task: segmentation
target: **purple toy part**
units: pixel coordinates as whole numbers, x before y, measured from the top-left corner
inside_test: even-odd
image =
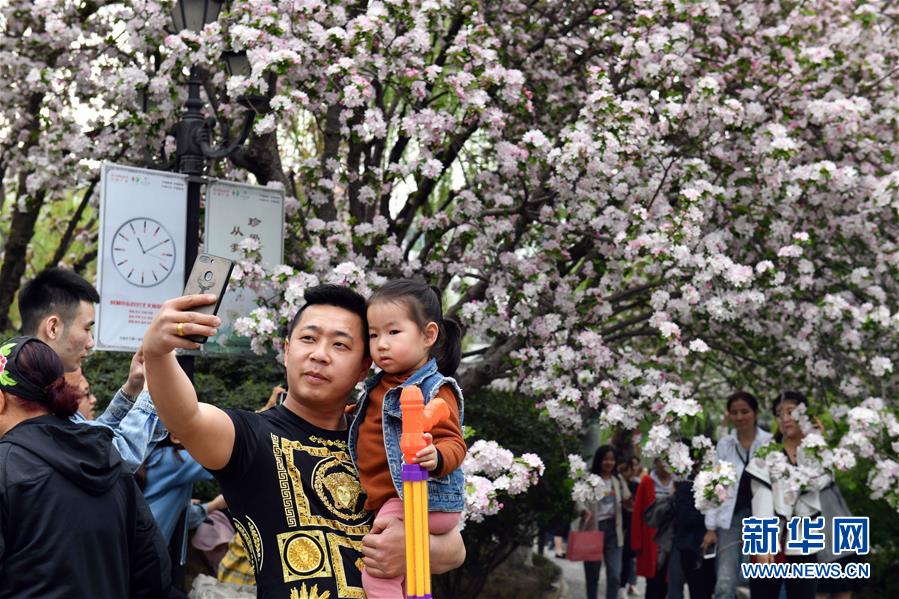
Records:
[[[428,480],[428,471],[418,464],[403,464],[402,471],[402,480],[405,482],[419,482]]]

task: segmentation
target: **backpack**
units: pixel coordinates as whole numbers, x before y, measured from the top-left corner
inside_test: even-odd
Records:
[[[660,498],[656,498],[651,504],[647,506],[643,513],[643,517],[649,527],[655,529],[654,541],[658,546],[660,552],[669,553],[671,548],[673,537],[674,511],[674,494]]]

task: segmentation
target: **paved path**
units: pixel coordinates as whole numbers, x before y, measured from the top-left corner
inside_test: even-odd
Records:
[[[560,559],[555,557],[552,551],[547,551],[544,555],[560,567],[562,570],[568,592],[564,597],[567,599],[585,599],[586,595],[586,591],[583,566],[583,562],[574,562],[564,559]],[[605,569],[602,567],[599,581],[598,598],[604,599],[606,586]],[[638,585],[637,583],[638,594],[630,597],[643,597],[645,593],[645,579],[638,577]],[[625,593],[620,593],[621,598],[625,597]]]

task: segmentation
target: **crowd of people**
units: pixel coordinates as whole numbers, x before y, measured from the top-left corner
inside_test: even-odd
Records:
[[[400,392],[409,385],[419,385],[427,403],[438,398],[448,405],[449,418],[436,426],[414,461],[428,471],[432,572],[441,573],[461,565],[465,552],[458,526],[463,505],[463,394],[453,376],[461,358],[461,329],[442,315],[440,292],[414,280],[390,281],[368,300],[348,288],[326,284],[306,291],[306,302],[290,323],[283,350],[288,390],[277,386],[262,411],[226,410],[198,401],[193,384],[175,360],[175,350],[198,347],[188,336],[214,336],[221,319],[193,310],[216,299],[208,295],[186,296],[165,302],[131,361],[128,377],[99,416],[81,363],[93,345],[92,331],[97,290],[77,274],[57,268],[44,271],[23,287],[19,299],[23,333],[0,344],[0,597],[184,597],[183,572],[189,530],[208,525],[213,532],[196,534],[206,540],[221,579],[256,584],[261,597],[403,597],[404,563]],[[759,427],[759,399],[743,390],[728,397],[724,406],[731,431],[717,442],[716,458],[733,466],[738,484],[722,505],[701,514],[694,505],[693,476],[674,476],[658,458],[647,472],[626,432],[595,451],[591,467],[604,489],[596,500],[580,506],[579,529],[603,532],[602,558],[583,562],[587,599],[597,598],[601,571],[605,570],[606,599],[636,594],[637,577],[646,578],[645,598],[682,599],[686,586],[692,599],[732,599],[741,585],[742,523],[748,517],[828,516],[832,505],[846,505],[829,475],[787,498],[756,455],[774,437],[790,464],[796,464],[803,432],[792,413],[808,399],[790,390],[774,398],[775,436]],[[751,597],[807,599],[820,595],[848,599],[859,583],[849,579],[751,579],[747,582]],[[836,561],[828,550],[806,555],[783,546],[779,552],[755,557],[758,563]],[[190,501],[195,481],[217,480],[223,494],[206,503]],[[365,391],[354,408],[347,407],[356,385],[365,380]],[[559,556],[565,529],[558,529],[556,551]]]
[[[772,410],[777,431],[774,435],[759,426],[759,399],[743,390],[726,398],[725,415],[732,429],[718,441],[715,451],[717,459],[733,466],[738,484],[721,505],[702,514],[695,506],[693,481],[701,462],[696,455],[694,473],[676,478],[657,457],[647,472],[627,440],[616,434],[612,443],[596,449],[590,470],[604,481],[599,500],[580,506],[579,530],[603,530],[604,544],[602,560],[583,562],[587,599],[596,599],[601,565],[606,567],[606,599],[617,599],[619,594],[638,595],[635,576],[646,578],[645,595],[646,599],[683,599],[685,586],[691,599],[732,599],[739,596],[796,599],[849,599],[862,585],[858,578],[742,578],[740,564],[751,557],[743,555],[743,520],[750,517],[777,517],[782,525],[794,516],[825,517],[848,516],[848,509],[832,476],[825,474],[793,498],[781,485],[772,484],[772,476],[762,460],[753,460],[759,449],[776,439],[790,464],[796,465],[803,432],[792,412],[800,405],[808,406],[808,398],[795,391],[785,391],[773,399]],[[753,556],[758,563],[849,563],[850,555],[840,558],[827,548],[806,555],[785,545],[786,534],[781,534],[781,547],[772,554]],[[744,587],[743,595],[738,594],[738,586]]]
[[[94,304],[100,300],[94,287],[74,272],[56,268],[42,272],[22,288],[19,298],[23,334],[0,344],[0,597],[184,597],[178,584],[188,529],[226,508],[237,532],[219,556],[226,571],[249,570],[261,597],[401,597],[405,565],[403,514],[394,507],[401,497],[398,389],[418,384],[428,402],[438,397],[448,405],[449,418],[431,431],[428,444],[413,460],[430,473],[431,571],[438,574],[459,566],[466,556],[458,525],[462,504],[462,391],[451,377],[461,357],[459,325],[443,318],[439,293],[420,282],[400,280],[387,285],[370,302],[347,287],[324,285],[305,291],[306,303],[292,319],[283,348],[288,387],[283,402],[262,411],[224,410],[198,401],[193,384],[175,360],[175,348],[197,349],[189,335],[213,335],[220,319],[190,309],[216,301],[211,295],[187,296],[167,301],[146,333],[142,348],[133,357],[128,379],[97,418],[81,364],[93,345]],[[218,482],[224,495],[204,505],[190,502],[192,483],[212,478]],[[373,358],[379,368],[353,414],[346,407],[357,384],[367,378]]]

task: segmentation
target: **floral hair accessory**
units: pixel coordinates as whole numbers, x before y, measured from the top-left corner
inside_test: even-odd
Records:
[[[49,401],[49,395],[47,391],[31,381],[18,370],[17,365],[18,354],[23,347],[31,342],[44,343],[35,337],[27,336],[20,336],[8,340],[0,344],[0,389],[23,399],[45,404]]]

